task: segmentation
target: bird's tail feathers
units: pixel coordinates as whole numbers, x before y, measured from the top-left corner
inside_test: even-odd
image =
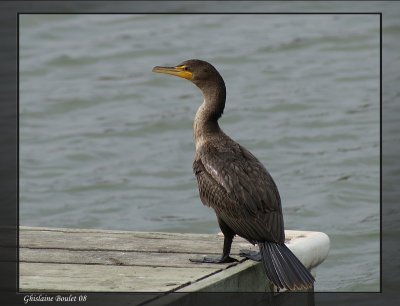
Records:
[[[297,290],[302,291],[311,289],[315,280],[311,274],[285,244],[281,243],[264,242],[259,244],[262,259],[266,272],[268,278],[275,286],[281,289],[287,289],[293,291]]]

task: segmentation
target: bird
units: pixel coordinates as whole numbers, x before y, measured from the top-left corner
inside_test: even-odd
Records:
[[[267,277],[278,290],[299,291],[306,291],[312,289],[315,281],[314,277],[285,244],[284,222],[283,218],[280,194],[272,177],[261,162],[248,150],[228,136],[220,127],[218,121],[224,111],[226,99],[226,87],[223,78],[214,66],[205,60],[191,59],[183,62],[176,66],[157,66],[153,68],[153,72],[176,76],[190,81],[200,89],[204,98],[195,115],[193,126],[193,133],[195,145],[195,155],[193,163],[193,171],[197,181],[200,199],[204,205],[214,209],[219,226],[224,236],[222,256],[206,256],[200,259],[194,258],[189,261],[204,263],[224,263],[238,261],[230,256],[232,242],[235,235],[242,237],[254,245],[258,244],[259,252],[249,251],[241,251],[240,255],[253,260],[262,261]]]

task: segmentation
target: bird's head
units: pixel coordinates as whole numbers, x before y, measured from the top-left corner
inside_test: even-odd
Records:
[[[190,59],[192,60],[187,60],[174,67],[167,67],[157,66],[153,68],[153,72],[168,74],[180,77],[189,80],[199,87],[201,88],[203,83],[208,83],[208,81],[215,81],[215,78],[222,79],[217,70],[209,63],[205,61],[196,59]]]

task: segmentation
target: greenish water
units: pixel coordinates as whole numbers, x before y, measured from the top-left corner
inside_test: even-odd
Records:
[[[286,228],[327,232],[331,239],[331,250],[328,258],[317,270],[317,291],[379,291],[380,138],[379,69],[379,15],[21,15],[20,20],[20,148],[20,221],[21,225],[132,230],[213,233],[219,230],[213,211],[201,205],[191,167],[193,158],[192,121],[197,108],[202,101],[201,93],[190,82],[150,72],[154,65],[174,65],[193,57],[213,62],[224,78],[227,86],[227,104],[220,124],[226,133],[253,152],[267,167],[276,181],[281,194]],[[400,27],[390,27],[390,33],[400,33]]]

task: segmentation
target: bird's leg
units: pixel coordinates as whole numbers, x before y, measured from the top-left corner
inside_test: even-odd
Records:
[[[224,263],[237,262],[238,260],[229,256],[231,248],[233,237],[228,236],[224,236],[224,240],[223,253],[221,257],[206,256],[201,258],[192,258],[188,259],[192,262],[203,263]]]
[[[224,235],[224,239],[223,252],[221,257],[217,257],[207,256],[204,257],[199,259],[196,258],[192,259],[188,259],[193,262],[208,263],[224,263],[237,262],[238,260],[229,256],[231,249],[233,238],[235,234],[222,219],[217,216],[219,225]]]

